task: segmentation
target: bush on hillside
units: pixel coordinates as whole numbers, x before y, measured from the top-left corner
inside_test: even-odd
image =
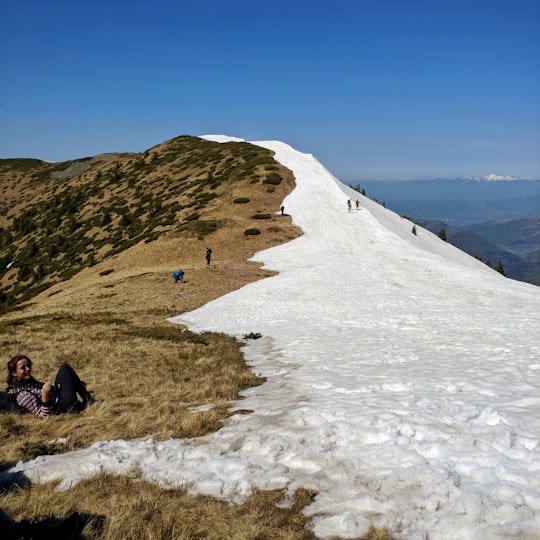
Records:
[[[220,224],[217,220],[197,220],[195,221],[190,221],[183,224],[178,228],[178,232],[179,231],[194,235],[200,240],[204,239],[208,235],[214,232],[219,228]]]
[[[282,179],[280,175],[278,173],[272,172],[263,180],[263,183],[268,184],[274,185],[278,185],[281,184]]]

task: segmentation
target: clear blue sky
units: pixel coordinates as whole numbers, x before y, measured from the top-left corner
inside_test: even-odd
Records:
[[[55,162],[114,151],[141,151],[176,136],[220,133],[252,140],[278,139],[316,156],[333,174],[345,180],[379,177],[425,177],[498,174],[540,178],[540,0],[316,0],[232,1],[132,0],[0,0],[0,157],[34,157]]]

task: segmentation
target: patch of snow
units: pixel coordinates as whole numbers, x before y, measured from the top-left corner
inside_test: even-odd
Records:
[[[223,135],[203,135],[205,136],[200,136],[200,138],[210,141],[222,143],[229,142],[245,142],[245,139],[234,137]]]

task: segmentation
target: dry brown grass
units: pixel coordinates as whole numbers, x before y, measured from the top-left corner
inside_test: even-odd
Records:
[[[44,291],[23,309],[0,316],[0,341],[5,360],[17,353],[26,354],[34,361],[34,375],[41,380],[52,377],[62,362],[73,364],[98,401],[79,415],[65,415],[39,420],[29,415],[0,415],[1,468],[23,459],[85,447],[98,440],[151,436],[157,438],[198,436],[218,429],[229,414],[228,407],[242,389],[262,383],[245,365],[237,341],[223,334],[206,333],[199,335],[167,322],[166,318],[195,308],[255,280],[273,274],[248,260],[255,252],[290,240],[301,234],[288,217],[274,215],[286,194],[294,187],[292,174],[283,171],[284,182],[275,189],[233,193],[211,202],[204,214],[227,224],[203,240],[169,229],[152,243],[140,243]],[[64,516],[71,510],[103,515],[106,521],[101,535],[87,527],[84,537],[108,540],[137,538],[160,539],[208,538],[253,539],[295,539],[314,538],[301,511],[313,494],[299,490],[294,506],[288,510],[275,507],[283,495],[278,492],[257,492],[242,506],[232,506],[210,498],[190,495],[183,490],[166,490],[136,478],[99,475],[64,492],[55,491],[53,483],[28,487],[9,486],[0,495],[0,506],[17,518],[35,519],[51,515]],[[245,237],[244,230],[253,226],[253,213],[271,213],[273,218],[256,222],[263,234]],[[174,285],[170,272],[180,267],[186,271],[185,284]],[[207,244],[214,250],[212,264],[207,268],[203,253]],[[233,204],[233,198],[245,194],[253,201],[248,205]],[[190,407],[205,404],[214,406],[209,410],[191,413]],[[58,445],[48,442],[67,437],[67,443]],[[368,536],[380,540],[390,537]],[[25,198],[31,199],[27,188]]]
[[[55,482],[29,488],[21,487],[11,490],[3,498],[15,519],[34,517],[38,520],[50,515],[52,503],[56,516],[67,517],[75,507],[89,516],[84,532],[84,537],[89,540],[130,540],[153,539],[183,540],[204,538],[210,540],[313,540],[317,537],[309,529],[309,519],[301,512],[312,500],[315,495],[312,491],[301,489],[296,492],[293,503],[289,506],[281,505],[285,495],[279,490],[253,493],[242,505],[231,505],[211,497],[190,494],[183,488],[164,490],[157,485],[141,480],[135,472],[132,476],[116,476],[101,474],[89,480],[84,480],[68,491],[57,491]],[[392,540],[387,531],[371,527],[367,534],[356,540]]]
[[[246,367],[236,341],[228,336],[220,334],[196,334],[173,325],[139,327],[107,317],[78,315],[50,320],[42,318],[32,319],[14,327],[8,326],[5,338],[37,342],[30,356],[39,360],[38,372],[53,376],[58,362],[69,361],[94,392],[97,402],[81,414],[50,417],[42,422],[29,415],[5,415],[0,418],[0,435],[3,440],[2,462],[12,464],[20,459],[30,459],[41,451],[39,444],[45,441],[68,437],[69,443],[55,450],[62,451],[80,448],[98,440],[118,438],[131,439],[146,436],[158,438],[199,436],[220,427],[222,419],[227,416],[227,404],[238,397],[238,390],[261,383]],[[203,404],[214,405],[211,410],[204,412],[190,412],[189,407]],[[61,343],[62,353],[57,352]]]

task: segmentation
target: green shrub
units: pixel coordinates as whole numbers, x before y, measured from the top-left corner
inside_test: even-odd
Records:
[[[274,185],[278,185],[281,183],[282,179],[280,175],[278,173],[272,172],[263,181],[263,183],[268,184]]]
[[[195,198],[196,198],[198,202],[204,204],[217,197],[217,193],[213,192],[202,192],[198,194],[197,194]]]
[[[121,217],[120,221],[120,225],[123,227],[127,227],[131,225],[132,221],[131,216],[128,214],[123,214]]]
[[[251,229],[247,229],[244,231],[244,235],[248,236],[249,235],[256,235],[261,234],[261,231],[259,229],[255,228],[249,228]]]
[[[178,230],[184,232],[196,235],[198,239],[202,239],[206,236],[216,231],[220,224],[217,220],[198,220],[188,222],[181,225]]]
[[[271,219],[272,216],[269,214],[256,214],[252,216],[252,219]]]
[[[250,200],[249,198],[245,197],[240,197],[233,200],[233,203],[238,204],[244,204],[249,202]]]

